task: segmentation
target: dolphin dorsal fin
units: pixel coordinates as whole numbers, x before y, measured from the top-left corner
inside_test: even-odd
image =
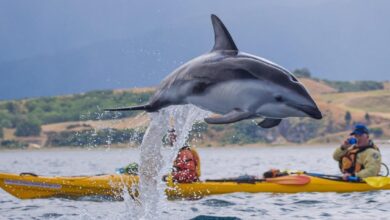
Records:
[[[230,34],[222,22],[216,15],[212,14],[211,17],[212,22],[215,36],[215,43],[213,48],[212,51],[221,50],[233,50],[237,51],[238,50]]]

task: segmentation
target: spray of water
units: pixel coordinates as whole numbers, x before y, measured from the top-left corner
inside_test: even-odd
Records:
[[[134,218],[139,219],[157,219],[159,215],[159,211],[162,210],[166,201],[164,193],[166,186],[161,180],[163,175],[168,173],[173,160],[179,150],[185,143],[192,128],[192,125],[198,120],[200,120],[207,116],[209,113],[194,106],[190,105],[184,105],[180,106],[173,106],[163,109],[156,113],[150,113],[151,120],[148,128],[145,133],[140,149],[140,181],[139,188],[141,205],[132,210]],[[177,139],[173,147],[169,148],[163,149],[163,138],[167,131],[170,127],[174,127],[176,131]]]

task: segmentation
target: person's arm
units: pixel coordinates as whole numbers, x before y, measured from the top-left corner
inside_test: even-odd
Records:
[[[381,156],[379,152],[375,150],[374,150],[367,152],[367,155],[363,158],[363,163],[364,169],[356,173],[356,176],[360,178],[364,178],[373,176],[377,176],[379,174],[381,166]]]
[[[346,154],[347,150],[347,146],[346,148],[343,144],[341,147],[336,148],[333,154],[333,156],[334,160],[339,161],[340,161],[342,157]]]
[[[347,153],[348,148],[352,146],[353,145],[349,144],[349,138],[348,138],[346,139],[345,139],[342,145],[334,151],[333,156],[334,160],[339,161],[340,161],[343,156]]]

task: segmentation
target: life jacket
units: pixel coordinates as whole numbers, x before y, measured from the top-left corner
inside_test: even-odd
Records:
[[[359,153],[361,153],[370,148],[374,149],[378,151],[380,149],[376,146],[370,141],[369,145],[364,147],[357,147],[355,146],[348,150],[344,156],[340,159],[339,164],[340,169],[342,173],[349,173],[354,175],[355,174],[363,169],[364,169],[364,165],[359,163],[357,163],[357,157]]]
[[[198,153],[193,149],[189,147],[185,147],[181,149],[180,150],[175,160],[173,165],[174,171],[172,172],[173,180],[180,183],[188,183],[196,181],[198,181],[200,176],[200,162]]]

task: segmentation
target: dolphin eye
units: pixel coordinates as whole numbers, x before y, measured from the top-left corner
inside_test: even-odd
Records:
[[[283,101],[283,97],[281,95],[277,95],[276,94],[275,99],[277,102],[282,102]]]

